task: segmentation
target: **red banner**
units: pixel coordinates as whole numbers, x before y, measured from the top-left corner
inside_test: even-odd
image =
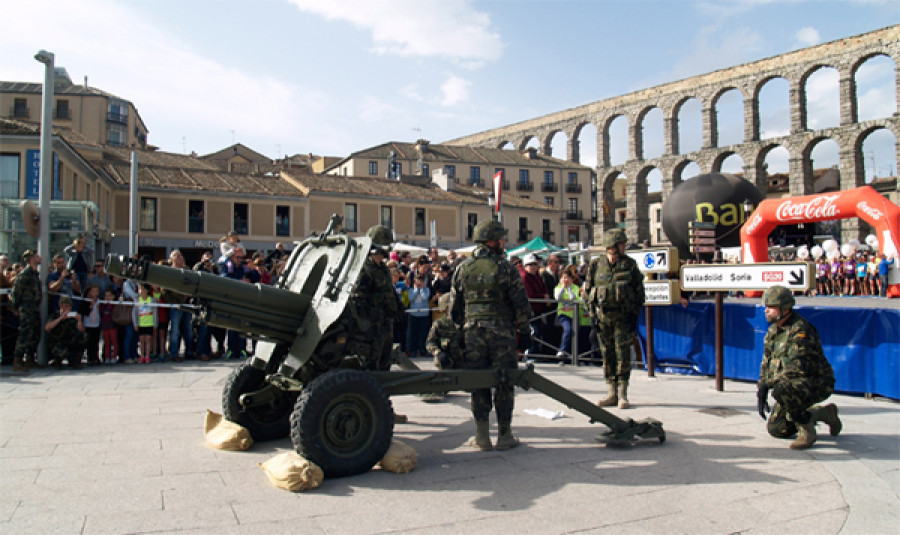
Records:
[[[500,212],[502,204],[501,203],[501,195],[503,180],[503,170],[498,170],[493,177],[493,192],[495,200],[495,211]]]

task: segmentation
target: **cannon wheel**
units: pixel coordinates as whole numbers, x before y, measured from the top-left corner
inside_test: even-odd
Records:
[[[394,425],[392,405],[384,389],[377,380],[365,372],[351,369],[340,369],[330,371],[318,377],[305,388],[297,400],[294,411],[291,416],[291,438],[296,451],[322,469],[326,477],[340,477],[354,475],[366,472],[382,459],[390,445]]]
[[[235,368],[228,378],[224,388],[222,401],[224,417],[229,420],[239,424],[249,431],[254,440],[261,441],[277,439],[287,437],[290,431],[290,416],[296,396],[287,392],[276,398],[270,404],[245,408],[240,405],[239,399],[242,394],[258,390],[266,385],[265,378],[267,371],[260,370],[252,367],[248,361]]]

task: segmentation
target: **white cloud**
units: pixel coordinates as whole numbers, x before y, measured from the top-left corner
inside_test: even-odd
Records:
[[[804,27],[796,32],[795,37],[798,48],[806,48],[817,44],[821,42],[821,38],[819,33],[815,28],[809,27]]]
[[[440,104],[446,107],[452,106],[468,100],[469,96],[469,88],[472,82],[456,76],[451,76],[441,85],[442,98]]]
[[[402,0],[349,0],[333,1],[311,0],[288,0],[302,10],[320,15],[331,20],[343,20],[371,32],[375,51],[384,54],[394,54],[402,56],[445,57],[470,67],[498,60],[503,53],[503,44],[498,33],[491,29],[490,17],[485,13],[475,9],[470,0],[444,0],[428,2],[410,2]]]
[[[42,68],[30,57],[41,47],[56,53],[56,65],[66,67],[77,85],[87,73],[91,85],[133,102],[150,130],[149,143],[162,144],[162,150],[182,151],[181,136],[187,136],[187,150],[211,151],[231,142],[230,131],[234,130],[238,141],[270,138],[289,139],[297,136],[302,121],[322,108],[329,97],[322,92],[297,87],[273,76],[241,71],[224,63],[205,57],[165,28],[155,26],[125,5],[105,0],[85,0],[76,3],[35,0],[27,3],[14,3],[5,7],[8,27],[0,36],[0,45],[6,58],[13,58],[11,72],[18,80],[42,81]],[[273,147],[258,147],[263,152],[270,152]],[[111,20],[129,22],[125,24],[109,24]]]

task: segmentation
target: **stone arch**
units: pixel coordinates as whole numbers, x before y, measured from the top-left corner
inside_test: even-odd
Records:
[[[898,90],[897,85],[898,65],[897,61],[888,53],[884,51],[874,51],[858,58],[849,65],[849,93],[848,97],[851,105],[850,113],[851,122],[857,122],[860,120],[861,112],[858,78],[859,71],[867,64],[871,61],[880,58],[884,58],[892,63],[892,73],[891,80],[895,81],[892,85],[893,93],[893,112],[884,116],[886,117],[895,114],[898,110]]]
[[[746,161],[738,151],[729,150],[727,151],[723,151],[717,154],[712,163],[711,172],[716,173],[728,172],[736,174],[742,174],[742,171],[736,173],[731,170],[723,170],[723,166],[727,160],[733,157],[738,157],[741,161],[741,169]]]
[[[598,217],[601,233],[616,226],[615,217],[615,199],[614,188],[616,180],[621,177],[628,178],[620,169],[614,169],[601,178],[598,176]]]
[[[740,117],[741,133],[736,143],[726,143],[723,145],[732,145],[742,143],[745,139],[745,134],[743,126],[745,121],[744,118],[745,109],[744,102],[747,98],[742,88],[735,85],[725,85],[717,90],[710,98],[710,125],[706,125],[710,130],[710,147],[719,147],[723,146],[722,139],[722,130],[721,126],[723,122],[720,116],[720,106],[722,98],[735,92],[740,96]]]
[[[700,166],[692,159],[688,158],[684,158],[674,165],[673,170],[672,180],[673,184],[673,188],[675,187],[684,181],[683,175],[686,168],[692,164]],[[701,170],[702,173],[702,167]]]
[[[517,151],[524,151],[528,147],[532,140],[539,144],[539,140],[537,136],[533,134],[524,134],[518,144]]]
[[[681,127],[687,122],[685,117],[680,117],[685,108],[685,105],[692,101],[696,100],[700,107],[699,111],[700,139],[700,143],[698,149],[702,148],[704,127],[703,122],[703,99],[695,95],[691,94],[684,96],[677,101],[672,109],[672,121],[673,133],[678,149],[677,154],[685,154],[687,142],[686,144]],[[694,150],[689,150],[686,152],[694,152]]]
[[[511,141],[507,140],[502,140],[497,143],[497,144],[496,148],[504,150],[514,150],[515,148],[514,144]]]
[[[840,67],[824,62],[816,62],[801,73],[797,81],[797,85],[798,99],[796,104],[799,108],[800,114],[799,113],[800,122],[797,126],[798,131],[811,129],[818,130],[824,127],[837,126],[840,124]],[[837,76],[837,84],[835,88],[838,94],[837,105],[837,113],[838,121],[832,125],[819,126],[813,127],[810,123],[810,109],[813,105],[809,100],[809,87],[810,79],[815,76],[826,73],[826,71],[833,71]]]
[[[602,160],[604,166],[612,166],[612,147],[611,130],[615,122],[621,118],[625,121],[626,125],[630,126],[627,115],[623,112],[610,114],[603,122],[602,128],[598,133],[602,138],[602,159],[598,156],[598,166]],[[627,150],[628,138],[627,131],[626,129],[625,141]]]
[[[546,136],[542,144],[542,153],[548,156],[555,157],[559,159],[559,155],[554,155],[554,150],[553,146],[555,137],[559,134],[562,134],[563,138],[564,148],[568,141],[568,138],[565,132],[559,128],[553,128]]]
[[[665,153],[665,113],[661,106],[656,103],[650,103],[640,110],[635,117],[635,129],[636,135],[633,141],[635,149],[634,153],[637,159],[642,160],[658,157]],[[656,152],[648,153],[647,125],[646,123],[651,113],[655,114],[657,110],[660,115],[660,130],[662,147],[658,154]]]
[[[598,164],[600,160],[596,158],[596,153],[598,144],[597,133],[598,129],[595,123],[589,120],[580,120],[573,129],[570,139],[571,154],[568,159],[576,163],[582,163],[583,159],[583,154],[582,147],[583,141],[582,137],[585,127],[591,126],[594,130],[594,138],[589,153],[593,153]]]
[[[808,142],[800,148],[799,152],[800,156],[800,174],[792,172],[790,180],[790,190],[792,194],[799,195],[807,195],[813,193],[814,186],[813,184],[814,178],[813,151],[824,142],[831,142],[835,144],[840,152],[840,145],[837,140],[825,135],[819,135],[810,138]]]
[[[754,130],[754,136],[756,140],[767,139],[789,134],[791,129],[791,82],[788,77],[780,73],[776,73],[765,77],[756,84],[754,88],[753,105],[756,111],[756,118]],[[783,126],[778,123],[770,124],[764,120],[765,117],[764,112],[769,110],[764,110],[762,103],[763,92],[770,88],[772,92],[780,90],[776,85],[786,85],[786,89],[783,114],[785,122],[783,135],[777,127]],[[769,126],[771,130],[767,130],[766,126]],[[780,95],[772,96],[773,99]]]
[[[853,176],[851,177],[853,186],[860,186],[866,184],[867,180],[865,170],[866,155],[864,152],[864,144],[872,135],[878,132],[885,131],[892,135],[894,139],[894,154],[896,155],[900,146],[900,138],[897,131],[885,125],[873,125],[871,127],[861,130],[853,141],[853,149],[854,157]],[[899,162],[895,159],[894,164],[894,171],[893,175],[896,176],[897,166]],[[845,187],[843,177],[842,178],[842,187]]]

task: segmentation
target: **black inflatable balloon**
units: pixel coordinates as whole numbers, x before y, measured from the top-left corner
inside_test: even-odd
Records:
[[[697,176],[683,182],[674,188],[662,207],[662,227],[667,237],[678,250],[680,258],[690,258],[694,256],[691,251],[690,222],[699,221],[715,224],[716,247],[735,247],[740,245],[740,233],[739,229],[749,214],[745,213],[744,204],[748,200],[754,207],[763,200],[764,196],[754,184],[735,175],[723,173],[711,173]]]

